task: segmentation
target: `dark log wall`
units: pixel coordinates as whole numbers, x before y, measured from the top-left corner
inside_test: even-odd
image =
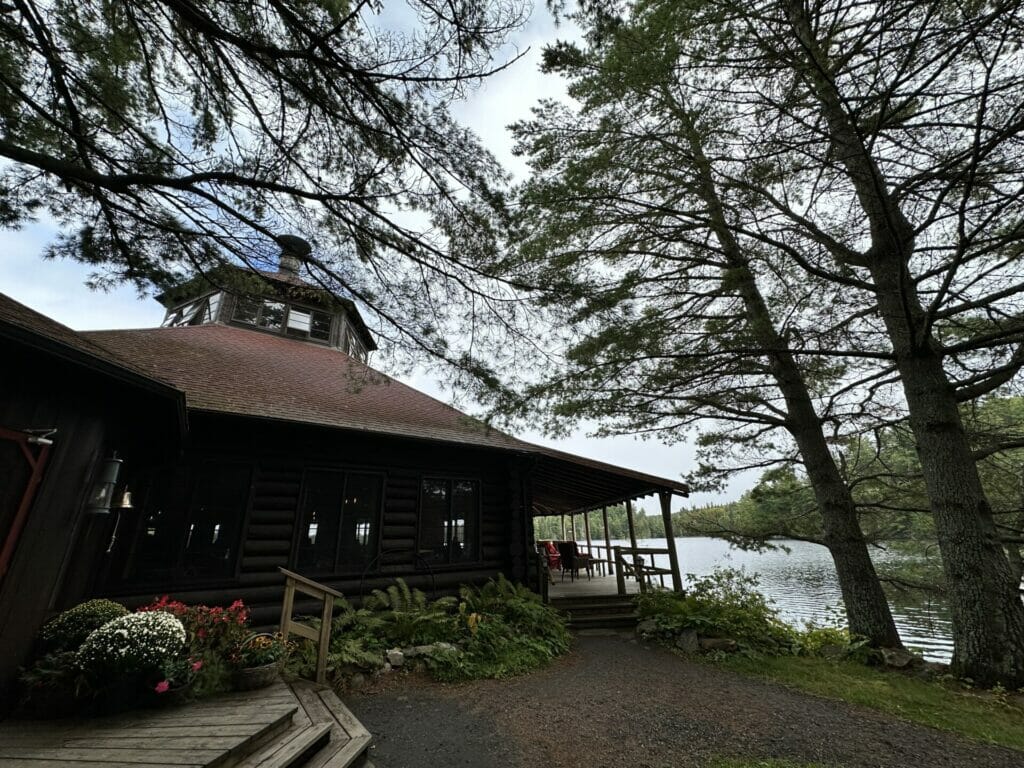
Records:
[[[305,469],[339,468],[383,474],[383,495],[378,558],[363,575],[350,573],[316,578],[357,601],[371,590],[388,585],[398,576],[432,596],[454,592],[461,584],[482,582],[500,573],[517,580],[525,579],[523,493],[524,476],[518,468],[518,457],[499,451],[400,438],[203,414],[191,414],[192,444],[187,460],[206,459],[251,462],[254,471],[248,509],[238,511],[244,517],[243,534],[235,577],[217,582],[132,585],[102,591],[133,606],[165,593],[189,603],[224,604],[240,598],[252,607],[254,626],[276,625],[284,586],[278,567],[295,568],[295,549],[303,476]],[[429,566],[417,559],[419,493],[423,477],[454,477],[480,480],[480,557],[478,562]],[[298,603],[297,611],[312,610],[312,604]]]
[[[140,412],[161,413],[161,427],[166,427],[166,406],[162,413],[150,399],[87,369],[29,349],[4,342],[0,346],[4,367],[0,379],[0,424],[12,430],[55,428],[50,456],[8,571],[0,585],[0,712],[10,702],[12,678],[31,648],[36,630],[51,614],[81,597],[89,588],[81,572],[93,570],[108,521],[82,512],[99,461],[116,449],[137,454],[135,447],[123,439],[120,427],[126,419],[138,425]],[[177,435],[162,430],[164,445],[177,441]],[[0,476],[0,483],[9,482],[9,476]]]

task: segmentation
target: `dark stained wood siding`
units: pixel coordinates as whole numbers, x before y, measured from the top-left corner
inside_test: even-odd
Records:
[[[173,450],[180,438],[171,427],[171,407],[81,366],[14,343],[0,340],[0,358],[5,366],[0,376],[0,425],[16,430],[55,428],[49,461],[15,550],[10,569],[0,584],[0,712],[10,703],[11,679],[31,648],[35,632],[53,613],[87,597],[109,536],[111,516],[86,514],[84,508],[99,462],[116,449],[127,462],[142,463],[154,461],[154,457],[138,440]],[[148,429],[138,435],[138,424],[148,423]]]
[[[295,541],[304,470],[330,468],[379,473],[384,477],[379,556],[365,573],[316,578],[356,600],[400,577],[431,595],[452,593],[462,584],[479,583],[502,572],[511,578],[524,578],[523,556],[516,551],[521,547],[524,516],[522,509],[521,474],[513,479],[513,467],[520,459],[500,451],[398,438],[206,414],[193,414],[191,459],[246,461],[254,466],[250,507],[239,512],[246,520],[235,577],[216,583],[175,586],[172,596],[190,603],[224,604],[240,598],[253,608],[254,625],[276,625],[284,586],[278,567],[295,568]],[[480,480],[480,557],[477,562],[430,566],[417,558],[419,493],[423,477],[452,477]],[[162,592],[156,584],[141,591],[122,586],[109,595],[132,605],[143,603]],[[312,604],[297,603],[297,610],[312,610]]]

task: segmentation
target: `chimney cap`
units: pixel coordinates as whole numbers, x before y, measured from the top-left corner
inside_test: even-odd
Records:
[[[281,248],[284,255],[289,255],[304,259],[311,254],[312,247],[308,241],[296,235],[285,234],[276,237],[276,242]]]

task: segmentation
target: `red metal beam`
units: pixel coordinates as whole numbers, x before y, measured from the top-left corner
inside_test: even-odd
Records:
[[[0,427],[0,439],[10,440],[18,444],[26,461],[31,469],[31,474],[23,492],[22,497],[0,551],[0,582],[1,584],[9,568],[18,540],[26,522],[36,492],[41,482],[50,451],[50,444],[40,444],[38,454],[33,453],[30,441],[33,435]]]

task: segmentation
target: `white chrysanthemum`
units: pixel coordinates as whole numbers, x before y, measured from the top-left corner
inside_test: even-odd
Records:
[[[142,671],[159,666],[165,661],[181,652],[187,639],[185,628],[179,620],[169,613],[156,611],[131,614],[116,619],[91,632],[79,650],[77,656],[80,667],[87,672],[103,673],[116,665],[116,672]]]

